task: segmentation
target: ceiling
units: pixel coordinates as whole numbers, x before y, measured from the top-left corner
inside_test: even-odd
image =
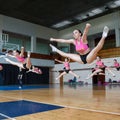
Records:
[[[50,28],[52,28],[58,30],[62,30],[64,29],[80,23],[89,19],[93,19],[93,18],[101,16],[109,13],[119,9],[120,4],[120,0],[79,0],[38,0],[0,0],[0,14],[2,14],[8,16],[9,16],[23,20],[37,24]],[[97,9],[99,8],[103,10],[102,11],[98,11],[98,13],[93,15],[88,13],[92,12],[90,11]],[[118,7],[110,7],[110,5],[114,5],[115,3],[113,2],[118,1],[117,6]],[[60,21],[64,23],[64,25],[59,26]]]

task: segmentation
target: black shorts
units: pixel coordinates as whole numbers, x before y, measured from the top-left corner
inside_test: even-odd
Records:
[[[23,65],[25,71],[29,71],[30,70],[26,67],[26,63],[24,64]],[[32,66],[29,68],[32,69]]]
[[[106,66],[103,67],[99,69],[102,69],[104,72],[107,67],[108,66]]]
[[[64,69],[64,72],[69,73],[70,69]]]
[[[116,67],[117,71],[119,71],[120,69],[120,67]]]
[[[86,59],[87,55],[91,52],[88,52],[88,53],[84,55],[80,55],[80,57],[83,63],[86,64],[87,63]]]

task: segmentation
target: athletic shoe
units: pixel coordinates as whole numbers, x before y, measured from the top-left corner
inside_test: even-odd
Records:
[[[108,34],[109,30],[109,29],[106,25],[103,30],[103,32],[102,37],[106,38]]]

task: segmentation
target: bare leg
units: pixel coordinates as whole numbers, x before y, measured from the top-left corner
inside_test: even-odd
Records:
[[[96,47],[91,51],[87,57],[87,62],[89,63],[93,62],[93,59],[94,61],[96,57],[98,52],[102,49],[103,45],[104,45],[105,39],[107,36],[109,29],[106,25],[103,30],[102,38],[100,40]]]
[[[115,74],[111,71],[109,67],[107,67],[106,70],[111,74],[112,74],[113,77],[115,77]]]
[[[26,66],[29,70],[32,65],[30,58],[30,54],[31,54],[28,50],[27,56],[28,56],[26,60]]]
[[[99,73],[99,75],[105,75],[105,73]]]
[[[78,62],[82,64],[83,64],[83,63],[79,55],[76,54],[66,53],[58,49],[54,46],[50,44],[50,46],[52,49],[52,51],[54,51],[61,55],[61,56],[70,58],[71,59],[74,61]]]
[[[57,80],[61,77],[66,74],[66,72],[62,72],[56,79]]]
[[[78,78],[80,78],[80,76],[76,74],[72,71],[69,71],[69,73]]]
[[[98,75],[96,74],[103,71],[100,69],[99,69],[95,71],[85,79],[90,79],[91,78],[95,75]]]
[[[6,58],[4,58],[5,60],[13,65],[17,66],[24,69],[23,64],[18,62],[11,61],[10,59]]]

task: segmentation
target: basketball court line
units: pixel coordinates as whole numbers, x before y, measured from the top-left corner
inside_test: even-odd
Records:
[[[75,109],[87,111],[101,113],[115,115],[119,115],[120,117],[120,113],[115,112],[111,112],[99,110],[91,109],[83,108],[70,106],[58,104],[53,104],[45,102],[32,101],[32,100],[25,99],[25,100],[35,102],[46,104],[56,105],[59,106],[67,108]]]
[[[17,120],[15,119],[10,117],[4,114],[0,113],[0,116],[2,116],[8,119],[13,120]]]
[[[43,102],[31,100],[27,99],[22,99],[24,100],[32,102],[42,103],[45,104],[49,104],[59,106],[66,108],[69,108],[74,109],[87,111],[92,112],[100,113],[114,115],[119,115],[120,117],[120,113],[116,112],[112,112],[100,110],[90,109],[77,107],[70,106],[58,104],[52,104],[47,102]],[[22,100],[17,98],[12,97],[0,96],[3,97],[16,100]]]

